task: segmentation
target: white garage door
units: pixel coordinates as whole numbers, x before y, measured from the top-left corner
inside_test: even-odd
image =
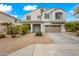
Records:
[[[61,32],[61,27],[58,25],[46,25],[45,30],[45,32]]]

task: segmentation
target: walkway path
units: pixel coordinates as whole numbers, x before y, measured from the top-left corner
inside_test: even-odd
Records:
[[[32,45],[31,45],[22,49],[15,52],[7,56],[79,56],[79,44],[62,44],[64,45],[60,44],[34,44]]]

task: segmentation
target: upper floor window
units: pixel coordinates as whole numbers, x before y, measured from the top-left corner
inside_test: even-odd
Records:
[[[36,17],[39,19],[41,19],[41,16],[39,15]]]
[[[30,20],[31,18],[31,16],[26,16],[27,20]]]
[[[63,19],[63,13],[62,12],[58,12],[56,13],[55,14],[55,18],[58,19]]]
[[[50,17],[49,13],[45,13],[45,19],[49,19]]]

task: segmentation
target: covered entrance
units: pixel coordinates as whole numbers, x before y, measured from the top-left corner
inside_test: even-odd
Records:
[[[41,25],[39,24],[33,24],[33,32],[41,32]]]

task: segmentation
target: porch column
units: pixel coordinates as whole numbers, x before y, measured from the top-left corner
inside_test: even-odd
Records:
[[[30,31],[32,34],[33,30],[33,24],[30,24],[30,29],[31,27]]]
[[[44,24],[41,24],[41,32],[45,33],[44,32]]]
[[[61,25],[61,32],[66,32],[64,25],[65,24]]]

